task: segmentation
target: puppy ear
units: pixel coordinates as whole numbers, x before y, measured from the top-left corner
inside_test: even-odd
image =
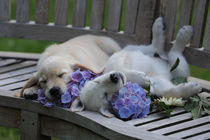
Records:
[[[22,88],[20,92],[20,93],[13,94],[15,95],[13,96],[19,97],[23,97],[23,93],[26,88],[29,88],[37,84],[38,82],[37,76],[36,75],[38,74],[36,74],[28,80]]]
[[[75,112],[80,112],[84,110],[84,104],[81,103],[83,102],[81,102],[79,97],[75,99],[70,108],[70,111]]]
[[[102,74],[104,72],[104,68],[101,70],[94,70],[87,66],[85,66],[81,64],[76,63],[72,65],[71,66],[74,71],[78,69],[79,68],[83,70],[88,70],[94,73],[98,74]]]

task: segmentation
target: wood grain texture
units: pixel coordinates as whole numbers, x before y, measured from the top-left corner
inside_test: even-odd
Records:
[[[210,52],[206,51],[205,51],[202,49],[198,49],[190,47],[186,47],[184,51],[184,54],[186,58],[188,63],[194,65],[204,68],[209,69],[210,71]]]
[[[19,128],[20,126],[20,111],[16,109],[9,108],[0,106],[0,126],[15,128]]]
[[[35,19],[36,23],[41,24],[46,24],[48,23],[49,15],[49,0],[36,0],[36,12]]]
[[[73,16],[72,21],[72,26],[75,27],[85,27],[86,19],[86,12],[87,4],[87,0],[74,0]]]
[[[56,0],[55,7],[55,24],[60,25],[67,25],[68,21],[68,7],[69,3],[68,0]]]
[[[94,132],[99,135],[108,139],[122,140],[123,138],[124,140],[131,139],[142,139],[149,140],[153,139],[166,140],[175,139],[177,138],[172,138],[159,135],[150,133],[150,132],[144,130],[140,130],[135,127],[128,125],[123,121],[120,120],[116,118],[108,118],[104,117],[100,114],[95,112],[86,111],[78,113],[74,113],[69,111],[68,109],[64,109],[56,107],[50,109],[42,106],[42,105],[37,102],[34,101],[24,100],[21,98],[17,98],[13,96],[15,92],[4,91],[0,90],[0,105],[5,105],[6,103],[8,107],[12,107],[18,109],[22,108],[21,109],[44,115],[46,115],[50,117],[54,117],[65,121],[73,123],[78,126],[81,127],[88,129]]]
[[[164,6],[165,5],[164,17],[164,21],[166,28],[165,35],[166,33],[166,48],[165,48],[167,52],[170,48],[169,48],[170,46],[168,45],[172,40],[173,42],[175,30],[176,21],[177,9],[178,4],[178,0],[172,0],[174,1],[167,0],[163,1],[165,2]]]
[[[104,20],[105,4],[105,0],[92,0],[92,4],[91,15],[90,28],[93,29],[98,30],[103,29],[104,25]]]
[[[189,25],[191,24],[192,16],[193,8],[194,0],[183,0],[182,2],[182,6],[180,15],[179,24],[179,28],[180,28],[185,25]]]
[[[193,27],[194,32],[193,35],[191,43],[192,47],[198,48],[202,47],[202,42],[204,35],[204,30],[206,17],[207,13],[208,5],[209,1],[207,0],[198,0],[197,3],[197,5],[195,15]]]
[[[126,7],[125,21],[124,30],[125,33],[132,34],[134,33],[135,29],[137,14],[138,10],[139,0],[127,0]]]
[[[11,7],[10,3],[11,5],[11,0],[0,0],[0,21],[6,21],[10,20],[10,12]]]
[[[27,22],[29,21],[29,17],[30,11],[29,13],[30,0],[17,0],[16,3],[16,21],[19,22]]]
[[[207,23],[208,21],[206,28],[206,38],[204,42],[204,49],[208,51],[210,51],[210,13],[208,16],[208,20]]]
[[[151,36],[152,28],[153,23],[155,14],[154,15],[155,10],[156,0],[141,0],[139,4],[137,20],[135,32],[137,36],[139,45],[140,44],[150,44],[151,40]]]
[[[0,67],[6,66],[9,65],[20,62],[20,60],[12,59],[7,59],[0,61]]]
[[[108,18],[107,29],[108,31],[117,32],[120,30],[120,24],[122,11],[123,1],[121,0],[110,0],[109,5]]]
[[[91,140],[104,140],[106,139],[102,137],[89,130],[78,126],[72,123],[66,122],[68,121],[63,121],[55,118],[45,117],[47,116],[42,116],[41,119],[41,130],[42,134],[44,134],[48,136],[55,137],[70,139],[86,140],[87,138]]]
[[[50,137],[43,137],[41,136],[40,123],[40,118],[38,114],[36,113],[22,110],[21,113],[21,123],[20,127],[21,131],[21,140],[50,140]]]
[[[0,57],[3,58],[12,58],[26,60],[38,60],[40,58],[40,54],[36,53],[26,53],[16,52],[12,52],[0,51]]]
[[[205,140],[210,139],[210,133],[208,132],[206,132],[206,133],[198,135],[188,138],[185,139],[189,140]]]
[[[12,21],[10,22],[4,23],[0,23],[0,36],[3,37],[8,37],[23,38],[28,39],[43,40],[54,41],[63,42],[77,36],[86,34],[103,35],[108,36],[116,40],[121,46],[125,46],[127,44],[137,44],[137,40],[135,36],[134,35],[130,35],[119,33],[108,32],[101,30],[92,30],[85,28],[82,29],[69,26],[54,26],[54,24],[50,24],[46,25],[42,24],[34,24],[33,22],[27,23],[22,23],[16,24],[16,23]]]

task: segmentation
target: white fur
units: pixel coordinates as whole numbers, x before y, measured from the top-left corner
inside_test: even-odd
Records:
[[[189,70],[187,62],[184,57],[182,53],[186,44],[190,41],[192,34],[192,26],[185,26],[179,30],[176,41],[173,45],[172,49],[169,52],[167,56],[163,49],[165,38],[163,27],[163,23],[162,18],[157,18],[153,26],[153,37],[152,44],[147,46],[143,45],[135,46],[137,45],[130,45],[121,51],[116,53],[112,56],[110,58],[106,64],[104,74],[114,70],[123,72],[126,76],[128,81],[136,82],[143,86],[148,86],[150,80],[151,84],[151,93],[159,96],[172,97],[181,97],[186,98],[195,94],[201,91],[200,85],[194,82],[183,83],[176,86],[171,83],[171,79],[175,77],[189,77]],[[170,72],[171,67],[175,62],[178,57],[180,59],[180,63],[174,71]],[[159,54],[161,58],[154,57],[155,53]]]

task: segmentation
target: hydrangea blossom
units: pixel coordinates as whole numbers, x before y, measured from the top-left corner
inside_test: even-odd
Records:
[[[143,88],[141,88],[138,84],[134,83],[128,82],[124,87],[119,90],[119,92],[115,93],[112,98],[111,103],[114,113],[120,118],[126,120],[131,119],[142,118],[146,116],[149,113],[151,100],[149,100],[151,99],[146,97],[146,94]]]
[[[72,102],[79,96],[80,90],[85,84],[86,81],[91,80],[97,77],[98,76],[94,73],[88,70],[82,71],[79,69],[71,74],[70,73],[71,80],[69,84],[67,89],[63,95],[62,93],[61,99],[56,101],[51,101],[46,98],[44,94],[44,91],[41,89],[38,90],[38,98],[37,100],[44,105],[44,106],[49,107],[57,106],[65,108],[69,108]]]

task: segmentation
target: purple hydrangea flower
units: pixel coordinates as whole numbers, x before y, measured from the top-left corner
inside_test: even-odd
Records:
[[[69,88],[62,94],[61,99],[60,99],[56,101],[50,101],[45,97],[44,90],[40,89],[38,91],[38,98],[37,100],[42,104],[47,107],[51,107],[56,106],[66,108],[70,108],[71,103],[78,97],[81,89],[85,85],[86,81],[96,78],[97,75],[88,70],[82,71],[79,69],[78,69],[70,75],[72,80],[70,82],[67,87]]]
[[[145,93],[143,88],[141,88],[138,84],[134,83],[128,82],[124,87],[119,90],[119,92],[115,93],[112,98],[111,103],[114,113],[120,118],[126,120],[131,119],[142,118],[146,116],[149,112],[150,108],[150,104],[151,102],[149,98],[146,98],[146,93]]]

